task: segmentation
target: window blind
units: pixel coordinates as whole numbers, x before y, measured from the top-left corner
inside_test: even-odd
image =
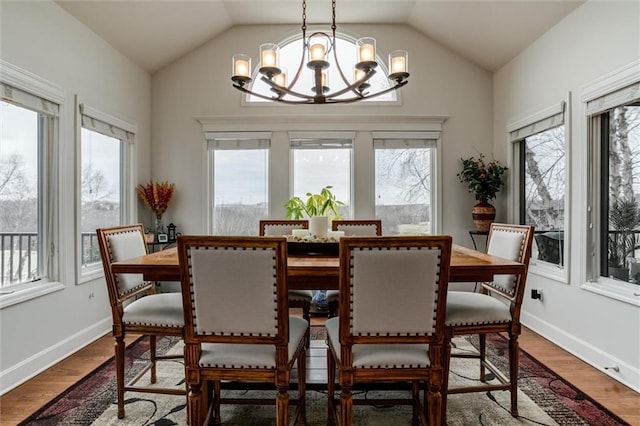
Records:
[[[347,149],[352,148],[355,137],[355,132],[347,131],[349,132],[289,132],[290,146],[295,149]]]
[[[3,101],[17,105],[33,111],[55,117],[58,117],[60,112],[60,106],[56,103],[3,82],[0,82],[1,97]]]
[[[133,143],[137,127],[136,125],[99,111],[84,104],[79,105],[82,127],[129,143]]]
[[[205,136],[208,150],[224,150],[253,149],[266,149],[270,148],[271,132],[205,132]]]
[[[372,132],[372,135],[374,148],[383,149],[381,148],[390,149],[417,148],[435,148],[437,145],[437,141],[440,136],[440,132]]]
[[[514,142],[522,140],[530,136],[550,129],[565,124],[565,118],[566,102],[562,101],[557,105],[546,109],[524,119],[513,123],[507,126],[510,141]]]
[[[634,101],[640,100],[640,82],[636,82],[636,83],[603,95],[587,101],[586,106],[586,115],[591,116],[605,112],[616,107],[631,103]]]

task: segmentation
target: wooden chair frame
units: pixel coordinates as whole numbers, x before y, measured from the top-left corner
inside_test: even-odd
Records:
[[[146,244],[144,238],[144,228],[142,224],[131,225],[103,228],[97,229],[97,235],[111,308],[113,323],[112,331],[115,341],[115,350],[118,418],[125,417],[124,401],[124,394],[131,391],[149,393],[180,395],[186,395],[186,390],[167,388],[136,386],[137,382],[150,370],[151,378],[151,383],[156,383],[156,361],[180,359],[183,355],[160,356],[156,354],[156,338],[164,336],[172,336],[183,338],[184,331],[183,327],[175,327],[129,324],[123,322],[124,305],[139,298],[156,295],[155,283],[141,281],[140,285],[123,295],[118,289],[118,274],[112,273],[111,264],[114,260],[109,238],[115,234],[138,232],[146,252]],[[136,333],[148,336],[150,349],[150,361],[139,374],[125,384],[125,337],[127,333]]]
[[[188,405],[189,417],[193,426],[208,424],[212,421],[216,424],[220,424],[220,407],[221,403],[246,404],[269,404],[275,402],[277,426],[288,425],[288,410],[290,402],[296,404],[295,421],[306,424],[305,404],[306,382],[306,349],[304,337],[295,349],[294,356],[290,356],[288,348],[289,340],[289,322],[286,276],[286,239],[282,237],[234,237],[212,236],[179,236],[177,240],[185,318],[185,360],[187,384],[189,388]],[[239,250],[245,249],[250,250],[265,248],[274,249],[277,311],[286,315],[277,314],[277,336],[242,335],[225,333],[219,334],[198,333],[195,327],[191,285],[192,273],[190,263],[190,250],[195,247],[232,247]],[[274,345],[276,354],[275,367],[236,368],[221,366],[211,366],[203,367],[199,365],[202,343],[244,344],[248,346],[257,345]],[[221,381],[258,382],[274,383],[277,393],[275,400],[271,399],[221,399]],[[296,361],[298,369],[298,387],[299,399],[290,401],[288,392],[291,376],[291,370]],[[210,381],[214,386],[210,390]],[[206,394],[207,402],[203,402]]]
[[[452,394],[506,390],[510,391],[511,413],[513,417],[518,417],[517,396],[517,390],[519,351],[518,338],[521,332],[520,314],[525,288],[534,234],[533,226],[493,223],[491,226],[487,242],[488,248],[494,231],[518,232],[523,234],[523,238],[518,261],[528,266],[524,274],[516,276],[513,295],[491,282],[485,282],[481,283],[480,293],[488,295],[496,295],[508,302],[511,315],[511,321],[505,323],[489,324],[477,324],[446,326],[447,337],[451,338],[455,336],[477,334],[479,335],[479,354],[462,354],[450,355],[451,347],[446,348],[449,354],[446,359],[450,363],[450,357],[470,358],[479,359],[480,365],[480,379],[483,384],[475,386],[468,386],[456,388],[448,388],[448,376],[446,379],[447,393]],[[486,359],[486,334],[491,333],[503,333],[507,333],[509,337],[509,377],[505,376],[500,370]],[[491,371],[500,383],[496,384],[487,384],[486,370]],[[446,398],[443,398],[443,409],[446,414]]]
[[[351,423],[353,404],[411,404],[413,408],[413,424],[420,423],[424,425],[443,425],[442,399],[447,397],[443,377],[447,375],[445,355],[445,349],[447,345],[444,322],[452,240],[451,236],[399,236],[397,237],[345,237],[341,239],[340,256],[341,267],[340,278],[339,348],[333,348],[331,344],[327,350],[328,398],[328,424],[335,424],[340,416],[341,426],[349,426]],[[351,267],[352,251],[357,248],[378,248],[381,247],[399,249],[407,247],[434,248],[440,250],[440,261],[437,279],[437,303],[434,328],[431,334],[417,335],[400,334],[384,335],[380,333],[364,335],[355,335],[351,333],[350,324],[352,313],[351,307],[352,279]],[[386,368],[352,368],[353,356],[352,348],[354,344],[417,344],[428,344],[430,363],[428,368],[386,366]],[[411,382],[411,399],[353,400],[351,392],[356,383],[387,382],[388,381]],[[335,394],[336,367],[341,390],[340,401],[341,410],[338,416]],[[420,401],[419,393],[422,384],[424,388],[424,402]],[[340,350],[339,357],[334,350]]]

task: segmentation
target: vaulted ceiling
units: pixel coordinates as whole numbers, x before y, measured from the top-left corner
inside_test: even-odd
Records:
[[[69,1],[57,0],[58,4],[146,71],[153,73],[233,26],[255,24],[301,24],[302,0],[299,0],[101,0]],[[386,23],[407,25],[489,71],[496,71],[585,1],[583,0],[443,0],[337,0],[336,17],[338,28],[343,24]],[[316,24],[331,22],[331,0],[307,0],[307,24]]]

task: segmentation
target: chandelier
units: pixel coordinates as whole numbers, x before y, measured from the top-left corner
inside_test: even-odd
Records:
[[[244,86],[252,81],[251,74],[251,57],[243,54],[234,55],[232,61],[232,75],[233,87],[243,92],[263,99],[291,104],[315,104],[350,103],[378,96],[400,88],[408,83],[408,53],[402,49],[389,53],[389,79],[392,86],[373,93],[367,91],[371,86],[368,82],[375,73],[378,65],[376,61],[376,42],[374,38],[366,37],[356,40],[357,56],[353,81],[347,79],[339,63],[336,48],[336,0],[332,0],[332,15],[331,36],[325,32],[315,32],[306,37],[306,0],[302,1],[302,53],[299,67],[293,79],[288,85],[286,70],[279,67],[279,48],[277,44],[268,43],[260,45],[260,79],[269,86],[273,93],[271,97],[253,91]],[[327,72],[331,64],[325,59],[332,53],[337,70],[344,86],[331,93],[328,84]],[[305,63],[312,73],[314,85],[309,93],[304,93],[295,87],[303,71]],[[353,96],[344,97],[345,93]],[[287,94],[290,98],[284,99]]]

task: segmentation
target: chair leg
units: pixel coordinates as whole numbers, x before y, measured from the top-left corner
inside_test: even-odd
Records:
[[[125,417],[124,403],[125,372],[124,366],[125,362],[125,347],[124,336],[115,336],[115,350],[116,372],[117,400],[117,416],[120,420]]]
[[[298,417],[296,420],[298,425],[302,426],[306,426],[306,358],[307,354],[306,350],[302,350],[297,360],[298,366],[298,405],[299,403]]]
[[[509,342],[509,351],[510,373],[510,378],[509,376],[510,383],[511,415],[514,417],[518,417],[517,391],[518,391],[518,375],[519,353],[519,344],[517,335],[511,335]]]
[[[276,403],[276,422],[277,426],[288,426],[288,418],[289,398],[288,387],[285,385],[279,385],[277,390]]]
[[[446,339],[444,347],[443,370],[442,400],[441,409],[441,413],[443,421],[443,424],[446,424],[447,409],[448,395],[448,387],[450,370],[451,354],[451,339]]]
[[[486,382],[486,370],[485,366],[486,346],[486,334],[479,334],[479,346],[480,368],[480,379],[482,382]]]
[[[201,425],[204,420],[202,406],[203,406],[202,383],[189,384],[188,407],[189,417],[191,425],[196,426]]]
[[[352,426],[353,397],[352,399],[351,384],[346,384],[341,382],[341,393],[340,397],[341,415],[341,426]]]
[[[412,425],[418,425],[420,424],[418,408],[420,405],[420,401],[419,388],[420,382],[415,380],[412,383]]]
[[[151,376],[150,381],[152,384],[157,382],[156,356],[157,340],[155,335],[149,335],[150,360],[151,364],[150,372]]]
[[[306,331],[306,348],[309,349],[310,347],[310,311],[311,303],[308,301],[304,301],[302,304],[303,319],[304,319],[308,322],[309,326]]]
[[[327,424],[331,426],[336,424],[335,387],[335,372],[336,366],[335,361],[332,354],[331,349],[327,348],[327,352],[326,356],[327,362],[327,399],[328,403],[327,406],[327,417],[328,421]]]
[[[215,380],[214,383],[213,396],[214,418],[214,424],[218,425],[221,424],[220,406],[221,406],[221,380]]]

